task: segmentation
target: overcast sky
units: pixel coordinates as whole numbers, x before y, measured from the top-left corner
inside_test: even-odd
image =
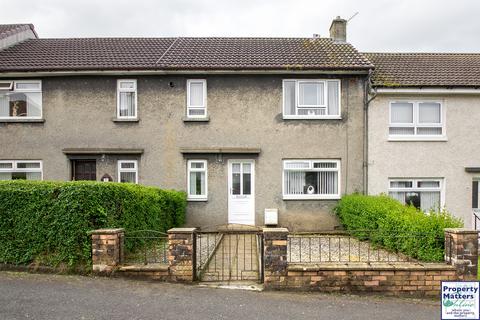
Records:
[[[281,36],[310,37],[315,33],[327,37],[331,19],[338,15],[348,19],[357,12],[360,13],[348,23],[348,40],[361,51],[417,51],[440,52],[480,52],[480,0],[312,0],[168,0],[0,0],[0,23],[33,23],[40,37],[81,37],[136,36],[151,37],[176,36]]]

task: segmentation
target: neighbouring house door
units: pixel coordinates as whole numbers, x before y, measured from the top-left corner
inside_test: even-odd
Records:
[[[480,199],[479,185],[480,179],[478,178],[474,178],[472,182],[472,216],[473,214],[472,221],[473,227],[477,229],[480,229],[480,203],[479,199]]]
[[[78,181],[81,180],[91,180],[95,181],[96,179],[96,160],[74,160],[72,164],[72,180]]]
[[[254,160],[230,160],[228,164],[228,190],[229,194],[228,205],[228,223],[237,224],[255,225],[254,183]]]

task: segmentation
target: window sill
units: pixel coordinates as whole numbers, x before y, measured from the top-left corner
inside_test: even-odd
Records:
[[[284,114],[283,119],[286,120],[340,120],[343,118],[340,116],[285,116]]]
[[[187,201],[190,202],[207,202],[208,200],[208,198],[187,198]]]
[[[449,140],[446,136],[432,137],[408,137],[403,136],[399,137],[395,137],[389,136],[387,141],[396,142],[445,142]]]
[[[210,121],[210,117],[208,115],[207,117],[199,118],[195,118],[185,117],[184,116],[182,120],[185,122],[208,122]]]
[[[334,196],[324,197],[326,196],[314,197],[308,197],[290,196],[283,196],[283,200],[323,200],[340,200],[341,197],[337,195],[332,195]]]
[[[113,118],[112,120],[113,122],[122,123],[126,123],[124,122],[129,123],[129,122],[132,123],[137,123],[141,120],[138,118]]]
[[[45,121],[45,119],[39,119],[41,118],[35,119],[31,119],[33,118],[28,119],[24,119],[16,118],[14,119],[0,119],[0,123],[44,123]]]

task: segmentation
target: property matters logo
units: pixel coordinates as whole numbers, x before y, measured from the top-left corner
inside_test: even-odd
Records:
[[[441,298],[442,320],[456,319],[473,320],[480,320],[480,283],[477,281],[441,281]]]

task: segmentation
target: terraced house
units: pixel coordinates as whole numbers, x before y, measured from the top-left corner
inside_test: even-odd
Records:
[[[477,150],[480,146],[480,54],[404,53],[368,53],[367,57],[375,66],[375,72],[372,79],[376,92],[376,98],[370,103],[368,112],[369,150],[368,191],[372,194],[384,192],[404,203],[411,203],[425,211],[445,207],[455,215],[463,219],[466,227],[474,227],[479,206],[480,155]],[[477,220],[477,229],[480,225]]]
[[[265,214],[273,225],[278,211],[278,224],[294,230],[333,229],[338,223],[331,210],[342,194],[365,191],[365,106],[368,78],[373,65],[346,40],[346,21],[338,18],[331,23],[331,38],[92,38],[39,39],[31,25],[2,25],[0,31],[0,146],[0,179],[88,180],[130,182],[188,191],[187,226],[203,227],[231,223],[264,225]]]
[[[473,213],[479,209],[480,158],[477,153],[479,132],[480,54],[438,54],[360,53],[346,41],[346,21],[337,17],[330,26],[330,38],[94,38],[44,39],[38,37],[32,25],[0,25],[0,179],[88,180],[128,182],[184,190],[188,193],[187,226],[204,227],[230,223],[255,225],[276,224],[295,230],[333,229],[339,224],[331,210],[342,194],[355,192],[386,193],[404,203],[410,203],[426,211],[445,207],[464,220],[467,226],[475,222]]]

